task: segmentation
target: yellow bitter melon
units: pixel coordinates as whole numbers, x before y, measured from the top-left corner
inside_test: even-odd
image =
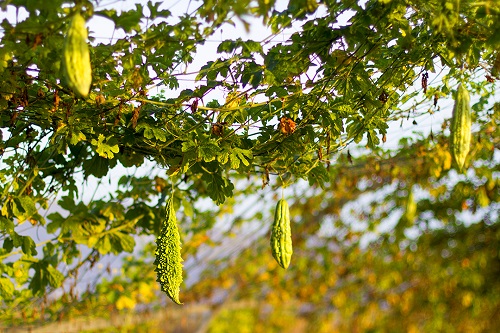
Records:
[[[92,73],[89,50],[87,42],[87,31],[84,18],[77,12],[73,17],[68,29],[63,48],[63,58],[62,65],[63,75],[66,85],[77,95],[84,98],[88,96],[92,80]]]
[[[293,252],[292,245],[290,221],[289,206],[285,199],[280,199],[277,204],[275,214],[274,221],[271,232],[271,237],[270,242],[273,256],[280,266],[286,269],[289,266]]]
[[[413,225],[414,222],[417,216],[417,205],[415,201],[413,193],[413,190],[410,186],[409,192],[407,197],[405,211],[403,215],[403,219],[406,223],[406,227]]]
[[[178,304],[181,304],[179,300],[180,284],[181,286],[183,280],[182,275],[182,264],[180,238],[176,217],[173,205],[173,196],[171,196],[167,202],[166,211],[166,218],[160,234],[156,241],[157,247],[155,254],[156,258],[154,263],[156,267],[155,270],[157,273],[157,282],[159,282],[161,286],[161,290],[166,293],[171,300]]]
[[[458,166],[460,171],[462,170],[468,153],[470,148],[471,136],[471,115],[470,98],[469,93],[464,85],[460,84],[457,90],[451,123],[451,154]]]

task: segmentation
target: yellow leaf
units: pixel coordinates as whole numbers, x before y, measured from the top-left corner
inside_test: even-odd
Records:
[[[489,205],[490,204],[490,200],[487,194],[484,186],[482,187],[480,187],[476,194],[477,196],[477,202],[481,207],[485,207]]]
[[[116,302],[116,307],[118,310],[127,309],[133,309],[136,305],[136,301],[131,298],[127,296],[123,295],[121,296],[120,296]]]
[[[445,151],[444,153],[443,166],[443,170],[449,170],[451,167],[452,161],[452,157],[449,151]]]
[[[225,103],[227,108],[231,109],[232,108],[237,108],[239,105],[242,98],[242,96],[240,92],[236,91],[233,91],[228,93]]]
[[[158,285],[155,284],[154,284],[142,282],[139,285],[139,289],[138,291],[142,300],[145,302],[149,302],[153,299],[155,295],[153,291],[154,287]]]
[[[462,305],[465,307],[469,307],[472,303],[473,299],[473,295],[472,294],[468,292],[462,298]]]

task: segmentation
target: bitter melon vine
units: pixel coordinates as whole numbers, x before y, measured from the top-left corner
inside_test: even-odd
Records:
[[[288,203],[284,199],[280,199],[277,204],[275,214],[274,221],[271,232],[271,238],[270,242],[273,256],[281,267],[288,268],[291,258],[293,252],[292,245],[290,221],[290,216]]]
[[[167,200],[166,211],[166,219],[159,236],[156,241],[157,245],[156,254],[155,252],[156,258],[154,263],[156,267],[155,270],[157,273],[157,280],[161,286],[161,290],[167,294],[175,303],[180,304],[179,298],[180,286],[183,280],[182,275],[182,265],[180,237],[175,213],[173,205],[173,195]]]

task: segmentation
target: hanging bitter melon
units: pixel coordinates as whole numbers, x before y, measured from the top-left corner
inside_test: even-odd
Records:
[[[289,266],[293,252],[292,245],[290,221],[290,216],[288,203],[284,199],[280,199],[277,204],[275,214],[273,226],[272,226],[270,243],[273,256],[280,266],[286,269]]]
[[[155,254],[156,258],[154,263],[156,267],[157,279],[161,286],[161,290],[167,294],[175,303],[180,304],[179,298],[180,286],[183,280],[182,275],[182,268],[181,247],[180,236],[173,204],[173,195],[167,200],[166,211],[166,218],[160,234],[156,241],[157,247]]]
[[[462,170],[468,153],[469,153],[471,138],[471,115],[470,98],[469,93],[464,85],[460,84],[457,90],[451,123],[451,154],[458,166],[460,171]]]
[[[63,48],[63,58],[62,65],[63,75],[66,85],[78,96],[85,98],[88,96],[92,80],[92,73],[89,50],[87,42],[87,32],[85,20],[80,13],[75,13],[72,19],[68,29]]]

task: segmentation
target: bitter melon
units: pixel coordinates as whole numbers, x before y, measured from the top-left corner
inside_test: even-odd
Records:
[[[183,280],[182,275],[182,268],[181,245],[179,232],[173,204],[173,196],[171,196],[167,202],[166,209],[166,218],[160,234],[156,241],[157,247],[155,254],[156,258],[154,263],[156,267],[157,279],[161,286],[161,290],[166,293],[169,298],[177,304],[181,304],[179,298],[180,286]]]
[[[280,266],[286,269],[289,266],[293,252],[292,245],[290,221],[289,206],[285,199],[280,199],[277,204],[275,214],[274,221],[271,232],[271,237],[270,242],[273,256]]]
[[[85,98],[88,96],[92,81],[92,73],[89,50],[87,42],[87,30],[85,24],[85,20],[80,13],[75,13],[72,19],[68,29],[63,48],[63,58],[62,65],[63,75],[66,85],[78,96]]]
[[[470,98],[469,93],[464,85],[460,84],[457,90],[451,123],[451,154],[458,166],[460,171],[462,170],[468,153],[469,153],[471,138],[471,115]]]

